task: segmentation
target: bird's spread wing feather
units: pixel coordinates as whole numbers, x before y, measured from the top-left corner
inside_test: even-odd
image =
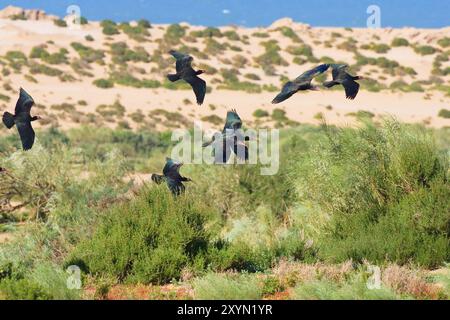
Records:
[[[348,65],[344,64],[333,64],[331,65],[332,69],[332,76],[335,81],[339,79],[341,73],[342,75],[343,71],[345,74],[345,71],[348,67]]]
[[[188,82],[192,87],[196,96],[197,104],[201,105],[202,104],[203,104],[206,93],[206,82],[202,79],[197,76],[194,76],[190,77],[183,79]]]
[[[349,79],[342,82],[343,87],[344,86],[347,99],[354,100],[357,95],[359,91],[360,86],[358,83],[351,79]]]
[[[22,142],[22,146],[24,150],[30,150],[32,147],[34,143],[35,137],[35,133],[33,129],[30,121],[19,121],[21,122],[16,122],[16,125]]]
[[[330,65],[328,64],[323,64],[305,72],[295,79],[293,82],[300,84],[312,82],[310,81],[316,76],[327,71]]]
[[[16,104],[15,110],[15,114],[17,115],[21,113],[31,114],[30,113],[31,108],[34,104],[34,100],[33,99],[25,90],[21,88],[19,98]]]
[[[287,82],[283,87],[281,92],[273,99],[272,103],[275,104],[280,103],[288,99],[289,98],[299,90],[299,86],[293,82]]]
[[[241,128],[242,126],[242,121],[240,117],[237,113],[236,110],[233,109],[227,113],[226,123],[224,127],[224,132],[228,129],[236,130]]]
[[[179,72],[188,67],[190,67],[193,60],[194,59],[190,56],[182,53],[180,53],[176,51],[172,50],[169,52],[176,60],[176,71]]]

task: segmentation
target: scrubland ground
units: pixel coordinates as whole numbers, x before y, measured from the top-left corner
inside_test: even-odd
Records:
[[[261,177],[259,165],[185,165],[181,173],[193,179],[184,195],[174,198],[165,185],[157,186],[148,181],[134,183],[137,177],[160,170],[171,147],[170,134],[163,132],[101,129],[89,127],[61,131],[57,129],[39,131],[39,143],[29,152],[16,151],[19,143],[15,134],[0,138],[1,166],[7,168],[0,181],[1,235],[7,235],[0,247],[0,291],[2,298],[57,299],[307,299],[449,299],[449,266],[450,185],[448,181],[449,165],[449,129],[428,129],[418,125],[408,125],[389,120],[378,125],[366,119],[358,128],[302,125],[281,130],[281,162],[279,174]],[[68,290],[66,269],[74,264],[81,269],[82,290]],[[368,289],[367,284],[375,281],[372,266],[380,267],[379,288]]]

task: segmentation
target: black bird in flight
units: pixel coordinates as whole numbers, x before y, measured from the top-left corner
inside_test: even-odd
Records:
[[[35,137],[35,133],[32,127],[31,122],[41,119],[39,116],[31,116],[30,113],[31,109],[34,104],[33,98],[22,88],[20,88],[20,95],[15,108],[15,113],[14,115],[8,112],[4,112],[2,119],[5,126],[10,130],[15,124],[18,130],[22,143],[23,150],[27,150],[31,149],[34,143]]]
[[[322,83],[325,87],[330,88],[336,85],[341,85],[345,88],[346,98],[351,100],[355,99],[359,91],[360,86],[355,80],[363,79],[363,77],[357,76],[353,76],[346,72],[348,65],[344,64],[332,64],[332,76],[333,80]]]
[[[226,123],[218,139],[215,134],[211,141],[204,143],[202,147],[207,147],[212,144],[215,157],[215,163],[226,164],[228,161],[233,151],[240,160],[248,160],[249,156],[248,148],[244,141],[248,141],[250,137],[244,137],[241,132],[242,124],[242,120],[234,109],[227,113]]]
[[[165,181],[173,195],[177,196],[185,191],[185,187],[182,182],[188,182],[193,181],[189,178],[187,178],[180,175],[179,170],[184,164],[173,160],[169,158],[166,158],[166,162],[165,166],[163,170],[163,175],[156,174],[152,174],[151,178],[155,183],[160,184]]]
[[[196,96],[197,104],[202,105],[203,104],[206,92],[206,82],[202,79],[197,76],[206,72],[204,70],[200,70],[196,71],[192,68],[191,64],[193,60],[191,56],[184,54],[178,52],[174,50],[168,51],[176,60],[176,74],[170,74],[166,76],[172,83],[181,79],[189,83],[193,89]]]
[[[323,64],[318,66],[311,70],[305,72],[294,80],[286,83],[283,87],[281,92],[273,99],[272,103],[277,104],[282,102],[286,100],[299,91],[310,90],[318,90],[317,86],[311,84],[312,79],[316,76],[328,70],[330,64]]]

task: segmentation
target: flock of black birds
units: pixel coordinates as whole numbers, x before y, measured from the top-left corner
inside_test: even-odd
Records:
[[[311,90],[320,90],[317,85],[311,84],[314,78],[332,68],[332,80],[323,83],[323,87],[330,88],[337,85],[342,85],[345,90],[346,98],[353,100],[358,95],[360,85],[355,81],[363,78],[351,75],[346,71],[348,66],[344,64],[322,64],[305,72],[295,79],[284,84],[281,91],[273,100],[273,104],[281,103],[300,91]],[[244,143],[250,139],[241,135],[242,121],[235,109],[227,113],[226,123],[222,132],[214,136],[212,140],[203,144],[204,148],[214,144],[215,163],[227,163],[232,152],[241,160],[249,160],[248,148]],[[34,104],[34,99],[21,87],[20,94],[15,109],[15,113],[4,112],[2,119],[5,126],[9,129],[16,125],[22,144],[23,151],[30,150],[33,146],[35,139],[35,133],[32,126],[32,122],[41,119],[39,116],[31,116],[31,109]],[[195,94],[198,105],[203,105],[206,93],[206,82],[198,76],[204,74],[204,70],[194,70],[192,66],[193,58],[192,56],[172,50],[168,52],[176,59],[176,73],[167,75],[168,80],[172,82],[183,80],[190,84]],[[171,192],[175,195],[180,195],[185,189],[183,182],[193,181],[180,175],[179,171],[183,164],[167,157],[162,176],[154,173],[150,178],[156,183],[166,182]],[[0,167],[0,173],[7,170]]]

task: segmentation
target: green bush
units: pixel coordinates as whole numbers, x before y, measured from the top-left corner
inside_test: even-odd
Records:
[[[301,42],[301,40],[298,36],[293,30],[292,28],[288,27],[284,26],[286,27],[282,27],[279,29],[283,36],[290,38],[293,42]]]
[[[37,63],[33,63],[31,64],[30,65],[30,73],[33,74],[43,74],[48,76],[57,77],[61,76],[63,73],[61,70],[47,66],[47,65]]]
[[[96,87],[105,89],[114,87],[114,82],[109,79],[96,79],[98,80],[94,80],[93,83]]]
[[[257,278],[246,275],[234,275],[208,274],[205,276],[195,280],[193,284],[195,299],[204,300],[256,300],[261,299],[263,295],[261,286]]]
[[[438,40],[438,44],[443,48],[446,48],[450,46],[450,37],[446,37],[442,38]]]
[[[450,203],[446,200],[450,195],[450,189],[448,183],[448,159],[438,150],[432,137],[421,129],[404,126],[392,121],[385,123],[381,129],[369,124],[359,130],[349,129],[335,130],[328,128],[329,142],[320,146],[304,160],[299,161],[298,178],[299,195],[302,201],[311,202],[330,219],[317,237],[320,257],[335,261],[344,261],[350,259],[357,262],[366,259],[374,263],[390,261],[402,264],[413,262],[426,267],[435,267],[450,259],[448,231]]]
[[[164,39],[168,44],[173,45],[179,44],[181,38],[185,36],[186,32],[185,28],[178,24],[171,24],[166,30],[166,31],[164,35]]]
[[[392,47],[398,47],[405,46],[409,46],[409,43],[407,39],[403,38],[394,38],[391,44]]]
[[[82,60],[87,62],[88,63],[96,62],[102,64],[103,62],[103,58],[105,57],[105,53],[101,50],[99,50],[93,49],[82,44],[77,42],[73,42],[72,44],[71,42],[71,47],[77,52]]]
[[[257,109],[253,114],[253,116],[257,118],[261,118],[270,116],[269,112],[265,111],[267,110]]]
[[[326,279],[307,282],[299,285],[294,290],[293,295],[293,299],[304,300],[396,300],[401,299],[392,290],[383,287],[379,289],[369,289],[367,286],[367,282],[362,277],[359,279],[354,279],[342,284],[331,281]]]
[[[450,110],[446,109],[441,109],[438,114],[438,116],[443,118],[450,119]]]
[[[191,201],[186,197],[174,198],[164,186],[160,188],[144,189],[139,196],[129,204],[120,205],[109,212],[104,221],[91,239],[79,245],[67,261],[67,265],[77,264],[93,274],[102,274],[114,276],[120,280],[144,283],[167,283],[174,279],[178,279],[184,266],[194,266],[199,265],[204,268],[204,256],[210,240],[210,235],[205,227],[206,219],[211,213],[201,204],[195,201]]]
[[[391,48],[387,45],[385,44],[381,44],[369,43],[371,44],[361,46],[362,49],[375,51],[377,53],[387,53],[390,49]]]
[[[59,27],[67,27],[67,25],[66,21],[61,19],[56,19],[58,20],[54,20],[54,24]]]
[[[434,47],[426,45],[421,45],[423,46],[418,46],[414,47],[414,51],[419,54],[422,55],[430,55],[436,53],[437,51]]]
[[[117,25],[114,21],[108,20],[103,20],[101,23],[102,30],[103,34],[110,36],[120,34],[119,29],[118,31]]]
[[[0,298],[3,298],[7,300],[47,300],[52,299],[52,296],[47,293],[41,286],[32,281],[25,279],[5,279],[0,282]]]

